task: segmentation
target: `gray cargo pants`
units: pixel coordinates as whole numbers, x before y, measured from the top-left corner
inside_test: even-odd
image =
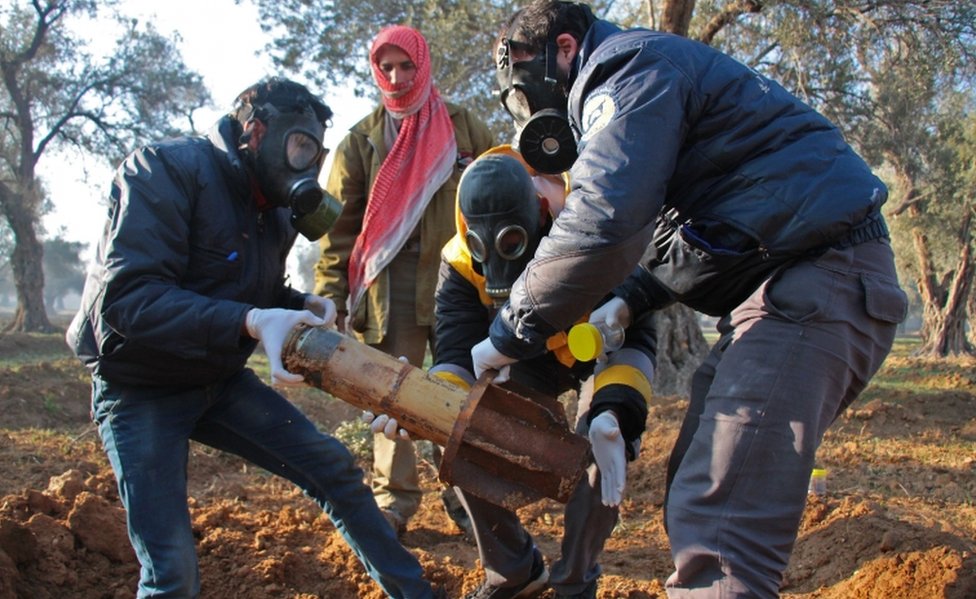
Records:
[[[873,240],[851,247],[831,249],[818,258],[797,262],[777,273],[717,325],[721,337],[693,378],[690,404],[669,462],[665,520],[676,570],[665,582],[669,598],[702,598],[777,597],[806,502],[808,482],[817,449],[828,426],[858,396],[885,359],[893,343],[897,325],[906,315],[907,299],[897,282],[892,251],[886,240]]]

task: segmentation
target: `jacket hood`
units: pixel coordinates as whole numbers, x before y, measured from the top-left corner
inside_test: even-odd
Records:
[[[248,195],[248,170],[243,158],[237,148],[239,139],[242,132],[239,122],[230,116],[224,116],[215,123],[208,132],[207,137],[214,147],[214,153],[227,180],[234,182],[235,191]]]

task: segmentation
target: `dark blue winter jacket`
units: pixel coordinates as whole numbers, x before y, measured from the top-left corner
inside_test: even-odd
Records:
[[[215,125],[208,137],[184,138],[143,147],[130,155],[118,169],[111,189],[109,218],[98,247],[98,256],[87,278],[80,308],[68,331],[67,339],[74,352],[93,372],[110,381],[125,384],[155,386],[207,385],[215,383],[243,369],[257,342],[242,333],[246,313],[252,308],[282,307],[300,309],[306,296],[285,286],[285,260],[296,236],[287,208],[259,211],[244,166],[236,148],[241,126],[227,116]]]
[[[775,83],[716,50],[687,38],[640,29],[624,30],[600,20],[587,32],[571,75],[568,108],[570,122],[578,139],[579,158],[570,170],[573,187],[564,208],[511,293],[510,302],[493,322],[491,339],[504,354],[522,359],[537,354],[546,337],[574,322],[585,306],[594,305],[607,291],[621,284],[638,263],[643,266],[642,305],[631,308],[655,310],[677,300],[708,314],[725,314],[741,302],[775,269],[798,258],[821,252],[832,245],[887,234],[878,209],[886,199],[886,188],[828,120]]]

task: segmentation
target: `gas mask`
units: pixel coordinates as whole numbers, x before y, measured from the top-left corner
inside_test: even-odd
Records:
[[[529,174],[517,159],[504,155],[484,155],[465,169],[458,190],[458,205],[466,228],[464,239],[475,266],[485,278],[485,290],[497,309],[508,299],[512,285],[532,258],[543,234],[542,210]]]
[[[539,172],[549,174],[557,174],[568,170],[577,158],[576,140],[569,123],[567,113],[566,81],[560,81],[555,59],[557,52],[555,41],[550,41],[547,45],[546,52],[531,59],[517,62],[512,62],[512,49],[527,49],[518,42],[504,38],[498,48],[496,76],[501,89],[500,94],[502,105],[515,121],[517,130],[517,145],[526,162]]]
[[[266,125],[264,135],[256,151],[249,158],[262,194],[273,206],[291,208],[291,221],[296,230],[311,241],[317,240],[330,230],[341,212],[341,204],[319,186],[317,179],[327,152],[322,145],[325,128],[310,108],[285,112],[267,103],[256,108],[252,114]]]
[[[559,72],[557,63],[558,49],[556,38],[564,31],[580,41],[597,20],[589,6],[580,2],[564,1],[559,3],[557,22],[551,25],[544,52],[539,53],[531,45],[513,39],[519,34],[521,15],[514,20],[497,45],[496,74],[502,105],[516,122],[518,149],[528,164],[540,173],[559,174],[568,170],[577,158],[577,140],[568,119],[567,102],[569,87],[568,77]],[[530,59],[515,62],[514,53],[534,56]]]

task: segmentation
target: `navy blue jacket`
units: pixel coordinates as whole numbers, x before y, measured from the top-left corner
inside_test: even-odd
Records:
[[[623,31],[606,21],[597,21],[588,31],[571,74],[567,113],[578,140],[579,158],[570,170],[573,188],[562,211],[491,326],[491,341],[503,354],[522,359],[539,354],[548,335],[569,325],[641,264],[647,303],[634,309],[660,308],[676,300],[709,314],[726,314],[752,292],[774,269],[842,241],[866,221],[880,237],[884,232],[879,210],[887,195],[886,188],[828,120],[773,82],[718,51],[683,37],[640,29]]]
[[[301,309],[305,296],[285,286],[285,260],[296,236],[287,208],[259,211],[243,163],[236,149],[240,126],[227,116],[216,124],[207,137],[186,138],[150,145],[133,152],[118,169],[111,190],[109,217],[85,285],[81,305],[67,333],[67,341],[75,353],[93,372],[114,383],[153,386],[211,385],[243,369],[257,342],[242,333],[246,313],[252,308],[283,307]]]

